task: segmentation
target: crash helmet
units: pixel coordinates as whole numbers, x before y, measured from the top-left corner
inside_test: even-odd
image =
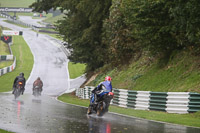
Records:
[[[111,81],[112,80],[110,76],[106,76],[105,79],[105,81]]]
[[[19,75],[24,77],[24,73],[22,71]]]

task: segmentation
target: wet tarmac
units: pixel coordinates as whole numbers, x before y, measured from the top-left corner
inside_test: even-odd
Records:
[[[194,128],[176,125],[160,123],[146,120],[127,117],[109,113],[105,114],[103,117],[99,117],[95,115],[96,114],[89,116],[85,113],[87,112],[87,108],[80,107],[56,101],[54,97],[46,96],[43,95],[42,97],[36,98],[29,94],[24,95],[19,97],[19,99],[15,100],[13,95],[9,93],[0,93],[0,128],[3,129],[14,132],[25,133],[116,133],[150,133],[200,133],[200,128]]]

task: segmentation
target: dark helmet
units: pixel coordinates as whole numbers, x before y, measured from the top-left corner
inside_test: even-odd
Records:
[[[19,75],[24,77],[24,73],[22,71]]]

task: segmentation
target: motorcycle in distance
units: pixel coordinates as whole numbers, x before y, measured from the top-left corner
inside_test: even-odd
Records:
[[[37,85],[38,86],[34,86],[33,90],[33,94],[36,98],[37,97],[41,96],[41,93],[42,89]]]
[[[17,99],[20,95],[22,92],[23,86],[23,82],[19,81],[16,86],[14,93],[15,99]]]
[[[93,113],[96,113],[98,117],[99,116],[103,116],[107,111],[108,113],[108,107],[109,109],[110,102],[113,98],[114,94],[113,92],[103,92],[103,90],[99,92],[96,92],[99,97],[97,102],[95,105],[94,100],[94,95],[93,93],[90,99],[90,104],[88,108],[87,114],[89,115]]]

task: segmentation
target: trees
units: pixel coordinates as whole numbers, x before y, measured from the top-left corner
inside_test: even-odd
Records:
[[[123,11],[125,7],[124,6],[121,0],[113,0],[112,3],[112,5],[110,9],[110,17],[105,20],[104,21],[102,38],[103,42],[107,47],[107,53],[109,53],[109,62],[115,65],[122,64],[126,64],[134,55],[140,51],[140,48],[137,43],[138,40],[135,38],[131,32],[132,28],[127,22],[126,24],[126,17]]]
[[[93,70],[106,64],[111,62],[115,64],[123,63],[134,57],[137,52],[144,51],[149,51],[154,55],[160,54],[169,55],[173,50],[194,47],[200,50],[199,44],[200,42],[200,3],[196,0],[191,0],[189,1],[181,0],[172,1],[166,0],[96,0],[41,0],[31,5],[38,11],[48,11],[49,9],[58,7],[62,10],[66,10],[66,16],[64,20],[59,21],[57,27],[60,33],[68,43],[68,48],[72,49],[72,53],[70,57],[70,61],[86,63],[88,67],[88,70]]]
[[[174,50],[188,47],[196,45],[199,45],[200,15],[200,3],[196,0],[187,1],[183,0],[170,1],[168,0],[147,0],[149,1],[143,0],[126,0],[122,2],[124,6],[123,11],[126,18],[126,24],[132,27],[132,33],[139,41],[142,49],[150,50],[153,54],[160,53],[165,53],[167,54]]]

